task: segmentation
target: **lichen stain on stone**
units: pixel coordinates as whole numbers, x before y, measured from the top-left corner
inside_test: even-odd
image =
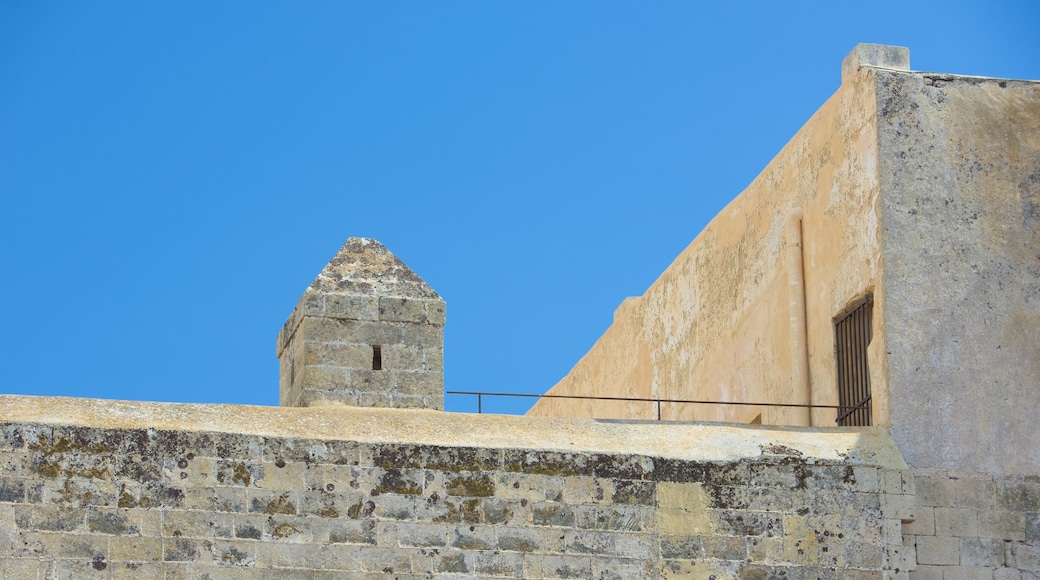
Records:
[[[300,533],[300,530],[288,523],[280,523],[273,528],[272,535],[277,538],[286,538]]]
[[[347,516],[352,519],[357,519],[369,516],[374,512],[376,506],[374,502],[370,501],[358,500],[358,502],[347,509]]]
[[[122,508],[129,508],[138,506],[138,501],[130,494],[126,491],[124,486],[120,491],[119,496],[117,502],[117,507]]]
[[[775,444],[773,445],[765,445],[761,447],[763,454],[780,455],[784,456],[799,457],[803,455],[802,452],[784,445]]]
[[[57,478],[61,473],[61,468],[57,464],[53,464],[44,462],[34,466],[37,473],[46,478]]]
[[[38,443],[28,443],[27,446],[30,450],[40,452],[47,456],[54,454],[63,454],[69,452],[85,452],[91,454],[97,454],[112,453],[112,447],[99,443],[84,443],[70,440],[68,437],[61,436],[53,440],[48,440],[47,436],[43,434],[38,434]]]
[[[232,482],[236,483],[240,483],[245,486],[251,485],[252,481],[252,476],[244,463],[238,463],[233,466]]]
[[[242,565],[247,565],[253,558],[246,552],[244,552],[234,547],[232,547],[221,554],[220,561],[224,564],[239,566]]]
[[[432,520],[436,523],[480,523],[480,515],[479,511],[480,499],[472,499],[464,501],[459,506],[449,501],[444,501],[443,504],[448,512],[435,517]]]
[[[486,474],[479,477],[459,477],[452,480],[446,484],[447,494],[455,496],[480,497],[489,497],[494,495],[495,484]]]
[[[281,495],[277,498],[268,502],[264,508],[263,511],[268,514],[296,514],[296,507],[288,498],[288,493]]]
[[[314,513],[319,516],[325,518],[337,518],[340,516],[340,512],[333,504],[328,504],[314,511]]]
[[[389,469],[380,479],[380,483],[371,490],[371,495],[376,496],[387,493],[393,493],[403,495],[421,495],[423,490],[413,482],[405,480],[401,471],[396,469]]]

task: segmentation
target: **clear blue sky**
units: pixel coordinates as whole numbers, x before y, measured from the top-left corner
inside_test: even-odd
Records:
[[[641,294],[716,213],[748,184],[840,83],[840,60],[859,41],[909,46],[913,69],[1040,80],[1040,5],[1036,2],[505,2],[174,2],[13,2],[0,2],[0,298],[5,326],[0,336],[0,393],[277,405],[276,333],[311,280],[348,236],[377,237],[427,281],[447,300],[446,381],[448,389],[543,393],[564,375],[606,329],[623,297]],[[449,410],[469,410],[463,402],[449,400]]]

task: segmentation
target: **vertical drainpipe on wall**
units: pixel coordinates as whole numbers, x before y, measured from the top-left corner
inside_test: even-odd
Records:
[[[802,219],[803,213],[801,208],[794,208],[788,215],[784,228],[785,248],[785,266],[788,273],[789,305],[791,332],[793,404],[811,404],[811,391],[808,360],[806,312],[802,244]],[[793,422],[808,426],[812,426],[811,409],[798,409]]]

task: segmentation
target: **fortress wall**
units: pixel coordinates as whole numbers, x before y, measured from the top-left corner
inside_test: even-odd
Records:
[[[934,471],[914,470],[915,496],[914,520],[903,525],[904,554],[917,561],[914,580],[940,580],[944,578],[992,578],[996,580],[1040,578],[1040,483],[1034,478],[996,478],[979,474],[968,475]]]
[[[881,569],[907,568],[899,526],[915,499],[905,466],[884,429],[801,430],[692,424],[657,425],[495,416],[470,416],[411,410],[340,408],[272,408],[142,403],[0,396],[0,578],[418,578],[430,575],[523,578],[800,578],[881,578]]]
[[[809,366],[813,403],[837,405],[833,318],[871,290],[874,294],[875,341],[871,346],[871,379],[878,393],[884,393],[885,373],[878,353],[884,353],[884,336],[878,327],[885,302],[880,283],[875,69],[852,67],[841,86],[748,187],[711,222],[641,297],[627,299],[616,311],[614,324],[550,393],[706,400],[794,403],[806,402],[804,383],[795,378],[798,357],[805,358],[804,341],[792,327],[791,290],[792,264],[787,260],[785,236],[792,210],[801,207]],[[661,418],[750,422],[760,413],[765,424],[806,424],[805,412],[756,407],[693,405],[663,405]],[[532,408],[531,415],[655,418],[654,404],[545,399]],[[813,425],[834,425],[834,410],[814,412]],[[884,400],[875,398],[875,424],[885,424]]]
[[[1040,476],[1036,421],[1040,413],[1040,239],[1040,82],[927,74],[879,73],[882,202],[888,347],[888,363],[892,432],[910,464],[916,468],[984,474],[995,477]]]

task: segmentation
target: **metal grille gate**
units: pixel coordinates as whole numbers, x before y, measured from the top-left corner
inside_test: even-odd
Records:
[[[871,426],[871,395],[869,371],[867,357],[867,347],[872,339],[872,294],[851,308],[846,314],[835,320],[835,334],[839,406],[836,423],[841,426]]]

